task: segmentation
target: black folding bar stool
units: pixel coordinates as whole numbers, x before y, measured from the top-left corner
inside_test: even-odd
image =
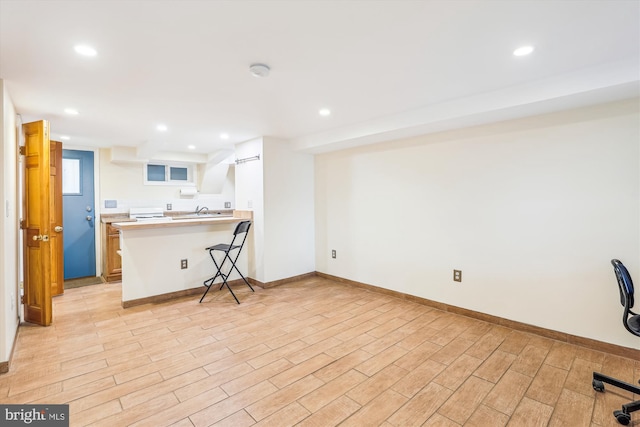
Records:
[[[225,285],[238,304],[240,304],[238,299],[230,287],[227,280],[234,268],[253,293],[255,291],[237,267],[236,264],[247,237],[251,225],[251,221],[241,221],[236,227],[233,233],[233,238],[230,244],[218,244],[206,248],[217,269],[216,275],[204,281],[203,285],[207,288],[200,300],[201,303],[216,279],[221,276],[223,281],[220,287],[220,291]],[[214,256],[214,251],[220,251],[225,254],[219,265]],[[227,274],[222,273],[222,269],[227,259],[231,262],[231,266]],[[240,239],[239,235],[243,235],[242,242],[238,245],[234,245],[236,239]],[[235,259],[229,254],[236,249]]]

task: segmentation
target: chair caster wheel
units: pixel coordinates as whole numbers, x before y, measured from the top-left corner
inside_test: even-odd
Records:
[[[604,384],[602,381],[596,380],[594,379],[592,382],[592,386],[595,391],[602,392],[605,390]]]
[[[619,410],[617,410],[613,412],[613,414],[618,422],[618,423],[623,425],[627,425],[631,422],[631,418],[630,414],[625,413]]]

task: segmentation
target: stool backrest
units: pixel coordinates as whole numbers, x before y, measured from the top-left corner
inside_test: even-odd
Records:
[[[619,287],[620,295],[620,301],[622,305],[629,309],[633,308],[634,304],[634,289],[632,280],[628,271],[624,265],[618,259],[613,259],[611,262],[614,268],[614,270]]]
[[[612,262],[619,288],[620,294],[620,303],[624,306],[623,319],[624,327],[632,334],[640,337],[640,331],[638,319],[639,315],[630,310],[634,305],[634,289],[631,277],[625,266],[618,259],[613,259]]]
[[[243,221],[239,223],[238,223],[233,234],[235,236],[242,233],[247,233],[249,230],[251,225],[251,221]]]

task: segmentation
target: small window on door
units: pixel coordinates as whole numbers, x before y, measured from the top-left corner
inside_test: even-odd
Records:
[[[156,163],[152,164],[151,163],[146,165],[144,172],[145,172],[144,181],[146,185],[184,185],[195,184],[195,169],[194,165],[180,165]]]
[[[81,195],[82,191],[81,186],[82,182],[80,178],[80,170],[82,166],[81,159],[63,158],[62,161],[62,189],[63,195]]]

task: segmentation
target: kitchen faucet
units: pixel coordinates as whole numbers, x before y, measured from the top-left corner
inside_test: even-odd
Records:
[[[200,209],[199,204],[196,208],[195,212],[198,216],[202,211],[205,211],[205,214],[208,214],[208,207],[204,206],[201,208]]]

